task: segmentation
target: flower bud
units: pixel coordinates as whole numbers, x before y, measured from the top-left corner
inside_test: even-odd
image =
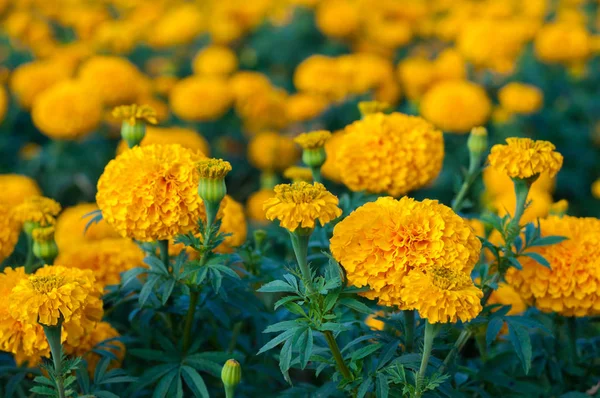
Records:
[[[58,253],[58,248],[54,239],[54,233],[55,229],[53,225],[46,227],[40,227],[32,230],[33,243],[32,250],[34,255],[45,263],[52,264]]]
[[[325,149],[323,147],[316,149],[303,149],[302,159],[304,163],[308,166],[312,168],[319,168],[325,163],[326,159],[326,154]]]
[[[223,384],[224,384],[227,397],[233,397],[233,393],[236,387],[241,381],[242,373],[240,364],[234,359],[229,359],[222,368],[221,377]]]
[[[488,146],[488,137],[487,131],[485,127],[474,127],[471,131],[467,143],[468,148],[472,156],[480,157],[487,150]]]
[[[308,166],[312,168],[320,168],[325,162],[326,158],[326,154],[324,146],[327,140],[331,137],[331,132],[324,130],[315,131],[301,134],[293,140],[303,148],[302,161]]]
[[[147,105],[138,106],[137,104],[133,104],[116,107],[112,112],[113,117],[123,120],[121,128],[121,135],[123,140],[127,142],[129,148],[133,148],[135,146],[140,144],[145,135],[147,123],[153,124],[157,123],[155,110]]]
[[[141,122],[137,122],[132,125],[128,121],[123,121],[121,128],[121,135],[122,139],[126,142],[129,148],[139,145],[145,136],[146,130],[146,125]]]
[[[210,226],[215,219],[221,202],[227,192],[225,181],[225,176],[231,171],[231,167],[230,163],[221,159],[206,159],[198,162],[198,170],[200,175],[198,189],[198,193],[204,202],[207,215],[207,222]]]
[[[253,233],[255,244],[257,248],[262,248],[267,238],[267,234],[265,230],[260,229],[256,229]]]
[[[384,113],[388,112],[391,108],[390,104],[385,102],[373,101],[362,101],[358,103],[359,112],[363,118],[368,115],[371,114],[383,112]]]

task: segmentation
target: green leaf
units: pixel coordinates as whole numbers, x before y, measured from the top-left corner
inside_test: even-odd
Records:
[[[93,397],[98,398],[120,398],[119,396],[109,391],[103,390],[100,391],[96,390],[95,389]]]
[[[30,389],[30,392],[42,395],[49,396],[58,396],[58,392],[54,389],[48,388],[50,387],[40,386],[35,386]]]
[[[161,300],[163,307],[167,302],[172,293],[176,283],[177,282],[173,279],[169,279],[165,284],[163,289],[162,302]]]
[[[389,395],[389,387],[387,378],[386,374],[380,373],[378,375],[377,373],[376,384],[376,397],[379,398],[387,398]]]
[[[167,268],[163,262],[158,258],[155,256],[148,256],[144,258],[144,263],[145,263],[149,266],[151,271],[160,275],[166,276],[170,276]]]
[[[168,362],[172,360],[172,357],[168,355],[162,351],[150,349],[142,349],[134,348],[127,351],[132,355],[144,359],[149,360],[153,360],[163,362]]]
[[[264,285],[259,289],[258,288],[258,292],[268,293],[283,292],[289,292],[293,293],[297,291],[290,285],[283,281],[279,280],[275,280]]]
[[[546,236],[534,240],[528,247],[544,246],[556,244],[560,243],[568,239],[567,237],[561,236]]]
[[[496,338],[502,328],[504,324],[504,320],[502,318],[498,317],[493,317],[488,324],[486,334],[486,343],[488,347],[489,347]]]
[[[135,280],[142,274],[147,273],[148,269],[140,267],[136,267],[127,271],[122,274],[121,282],[121,286],[124,287],[128,285],[130,283]]]
[[[279,362],[280,369],[286,381],[291,384],[291,380],[289,376],[289,370],[291,362],[292,354],[292,339],[288,339],[284,344],[280,353],[280,357]]]
[[[298,327],[287,330],[268,342],[261,348],[257,354],[258,355],[271,349],[288,339],[291,338],[298,328]]]
[[[287,320],[289,321],[284,321],[273,324],[274,325],[270,325],[262,332],[265,333],[269,333],[280,332],[286,330],[290,328],[296,328],[299,326],[297,321],[295,320]]]
[[[367,314],[371,314],[373,312],[371,308],[359,301],[355,299],[351,298],[343,298],[339,300],[339,304],[347,307],[359,312]]]
[[[355,361],[363,358],[375,352],[381,348],[382,344],[380,343],[376,343],[378,344],[371,344],[361,348],[351,353],[350,356],[351,361]]]
[[[215,264],[210,266],[210,267],[215,269],[226,275],[239,280],[240,278],[238,274],[230,268],[220,264]]]
[[[289,302],[299,300],[301,299],[301,297],[293,295],[294,296],[288,296],[283,298],[279,300],[275,303],[274,308],[275,310],[281,306],[284,305]]]
[[[181,374],[186,384],[193,392],[195,397],[209,398],[209,394],[206,386],[202,378],[198,372],[192,368],[188,366],[181,366]]]
[[[302,317],[307,317],[306,313],[305,312],[301,306],[294,302],[289,302],[284,304],[284,307],[289,311],[293,313]]]
[[[522,266],[518,260],[518,259],[512,256],[508,256],[506,257],[505,257],[516,269],[521,270],[522,270]]]
[[[532,356],[532,349],[530,337],[528,330],[521,326],[514,324],[510,319],[506,319],[509,327],[509,332],[508,337],[513,346],[526,374],[529,372],[531,366]]]
[[[368,391],[369,391],[373,384],[373,380],[369,377],[361,384],[357,392],[357,398],[364,398]]]
[[[184,359],[183,363],[195,369],[195,370],[205,372],[217,377],[219,377],[222,369],[222,366],[218,363],[204,358],[200,358],[197,356],[202,354],[195,354]]]
[[[534,260],[545,267],[551,269],[550,263],[541,255],[539,253],[533,252],[529,252],[527,253],[523,253],[520,255],[525,256],[526,256]]]
[[[321,331],[330,331],[339,332],[344,331],[349,329],[348,327],[343,325],[339,323],[332,322],[328,322],[323,324],[322,324],[320,328],[318,329]]]
[[[139,299],[139,304],[142,308],[143,307],[150,296],[152,294],[154,286],[159,282],[160,277],[159,277],[155,275],[150,275],[140,291],[138,301]]]
[[[305,369],[307,365],[312,354],[313,346],[314,342],[313,341],[313,332],[311,328],[307,328],[306,332],[306,341],[304,347],[300,351],[300,359],[301,369]]]
[[[171,387],[171,385],[179,374],[179,369],[174,369],[161,378],[154,390],[153,394],[153,398],[163,398],[168,396],[168,392]]]
[[[377,370],[379,370],[389,362],[395,355],[399,345],[399,340],[394,340],[389,343],[385,345],[378,359],[378,363]]]
[[[221,289],[222,281],[223,277],[221,272],[211,269],[210,272],[210,276],[211,284],[214,290],[217,292]]]

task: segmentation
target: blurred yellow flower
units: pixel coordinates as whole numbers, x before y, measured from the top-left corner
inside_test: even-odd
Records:
[[[191,43],[205,28],[205,17],[197,4],[189,3],[181,3],[168,8],[168,9],[152,27],[148,31],[148,41],[151,46],[155,48],[164,48]]]
[[[341,130],[333,133],[330,139],[329,138],[325,144],[326,160],[321,167],[321,172],[326,179],[336,182],[341,182],[341,172],[338,163],[338,154],[343,142],[345,134],[345,130]]]
[[[600,199],[600,179],[598,179],[592,184],[591,189],[592,194],[596,199]]]
[[[61,212],[61,207],[59,203],[50,198],[39,196],[30,196],[14,208],[14,215],[17,221],[21,223],[31,222],[43,227],[55,224],[56,216]]]
[[[248,146],[248,160],[253,166],[264,171],[282,171],[297,162],[299,156],[299,152],[293,140],[288,137],[280,135],[274,132],[263,132],[252,138]]]
[[[486,167],[483,172],[483,180],[487,194],[492,197],[504,194],[508,191],[514,191],[514,184],[505,172],[492,167]],[[540,174],[539,178],[532,184],[531,189],[534,190],[545,191],[550,193],[554,191],[555,185],[555,178],[551,176],[546,172]]]
[[[202,49],[197,53],[192,62],[192,68],[194,73],[198,75],[219,76],[226,76],[235,72],[238,66],[238,61],[235,52],[226,46],[212,45]]]
[[[357,32],[360,22],[360,10],[356,1],[348,0],[330,0],[322,2],[317,8],[315,15],[315,21],[319,30],[328,36],[336,38],[345,38]]]
[[[116,359],[112,359],[109,369],[119,367],[125,355],[125,346],[120,340],[113,340],[121,336],[117,330],[112,327],[108,322],[98,322],[93,330],[85,335],[77,345],[73,345],[65,344],[64,349],[66,354],[78,357],[82,357],[87,363],[89,375],[93,375],[98,363],[103,357],[93,349],[101,349],[112,353]],[[107,340],[111,340],[104,345],[98,346]]]
[[[101,220],[97,223],[91,223],[87,229],[85,229],[92,217],[91,213],[100,209],[95,203],[82,203],[65,209],[57,218],[55,228],[55,240],[61,252],[78,246],[88,242],[114,238],[120,237],[117,233],[105,220]]]
[[[218,119],[226,113],[232,104],[233,99],[227,83],[224,79],[217,77],[211,77],[191,76],[177,82],[170,92],[169,101],[171,107],[174,114],[183,120],[192,121],[208,121]]]
[[[535,141],[528,138],[506,138],[507,145],[496,144],[492,149],[488,158],[490,166],[512,178],[526,179],[547,172],[550,177],[554,177],[558,172],[562,166],[563,158],[561,154],[555,151],[555,147],[551,142],[541,140]]]
[[[156,144],[178,144],[194,151],[199,151],[206,156],[210,156],[210,150],[209,145],[205,138],[199,133],[192,129],[188,128],[175,126],[171,127],[161,127],[147,126],[146,133],[139,146],[144,146]],[[117,154],[120,154],[128,148],[126,141],[121,141],[117,149]]]
[[[0,174],[0,191],[11,193],[3,197],[1,202],[10,207],[13,207],[21,203],[26,199],[33,196],[40,196],[42,192],[36,181],[28,176],[16,174]]]
[[[281,226],[291,232],[299,228],[306,229],[313,229],[316,225],[317,218],[322,226],[336,218],[342,214],[342,210],[338,207],[338,198],[326,190],[322,184],[318,183],[311,184],[304,182],[297,182],[290,184],[282,184],[278,185],[274,188],[275,196],[265,201],[263,206],[267,219],[272,221],[278,218]]]
[[[330,132],[326,130],[319,130],[310,132],[303,133],[294,138],[294,142],[304,149],[313,149],[322,148],[331,136]]]
[[[545,218],[549,213],[553,202],[551,194],[546,191],[532,188],[529,192],[527,199],[530,204],[525,210],[521,218],[522,223],[526,223],[535,221],[539,218]],[[497,196],[493,199],[491,205],[500,216],[508,214],[512,217],[514,214],[516,206],[516,197],[514,187]]]
[[[250,195],[247,201],[246,209],[249,217],[252,221],[262,224],[266,224],[268,220],[267,220],[263,206],[265,202],[269,199],[273,198],[276,195],[272,189],[262,189],[255,192]]]
[[[493,304],[510,305],[511,309],[508,311],[507,315],[519,315],[523,313],[527,309],[527,305],[523,299],[515,289],[510,285],[506,283],[499,283],[497,289],[493,291],[487,303],[489,305]]]
[[[130,105],[123,105],[115,107],[112,111],[112,116],[117,119],[125,121],[131,125],[135,125],[138,120],[150,124],[157,124],[156,111],[150,106],[145,104],[143,105],[132,104]]]
[[[18,220],[13,214],[13,208],[0,201],[0,262],[4,261],[13,251],[17,243],[21,229],[21,226]]]
[[[135,103],[140,94],[142,82],[142,74],[135,65],[125,58],[114,56],[104,56],[96,55],[83,63],[80,68],[77,76],[84,84],[92,89],[99,94],[104,104],[109,107],[113,107],[119,105]]]
[[[322,96],[306,93],[297,93],[287,97],[286,106],[286,115],[291,122],[302,122],[310,120],[318,116],[324,112],[328,106],[327,102]]]
[[[531,85],[514,82],[506,85],[499,90],[498,97],[500,104],[503,108],[512,113],[523,114],[531,114],[540,110],[543,105],[543,92],[537,87]]]
[[[313,181],[312,171],[308,168],[304,167],[292,166],[284,170],[283,176],[293,182],[297,182],[302,181],[310,183]]]
[[[590,56],[592,43],[590,35],[584,25],[560,22],[553,22],[545,25],[540,29],[535,38],[534,47],[536,56],[542,61],[548,63],[556,63],[571,64],[581,62]]]
[[[72,71],[54,62],[46,61],[35,61],[23,64],[17,67],[12,73],[10,83],[10,89],[22,108],[30,109],[35,99],[43,92],[50,87],[59,82],[70,78]]]

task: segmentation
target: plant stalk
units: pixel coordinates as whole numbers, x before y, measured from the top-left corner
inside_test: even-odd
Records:
[[[408,354],[413,351],[414,341],[415,317],[415,310],[403,310],[404,317],[405,337],[405,350]]]
[[[426,374],[427,368],[431,354],[434,339],[437,334],[438,330],[437,325],[432,324],[426,321],[424,338],[424,344],[423,353],[420,366],[419,371],[416,382],[415,398],[420,398],[423,392],[422,389],[422,384]]]
[[[577,319],[572,316],[566,319],[568,344],[569,351],[570,361],[572,365],[576,365],[578,363],[577,340]]]
[[[198,302],[200,294],[198,291],[190,291],[190,301],[188,311],[186,317],[184,328],[183,344],[183,348],[184,352],[187,352],[191,344],[191,335],[193,323],[195,316],[195,312]]]
[[[311,167],[311,170],[314,182],[323,183],[322,175],[320,169],[320,167]]]
[[[167,269],[169,268],[169,241],[167,240],[161,240],[157,242],[160,250],[160,256],[161,260]]]
[[[308,251],[308,247],[310,236],[310,234],[297,233],[299,232],[297,231],[290,233],[293,248],[302,276],[304,280],[309,293],[314,293],[315,291],[312,281],[312,274],[309,266],[307,261]]]
[[[336,362],[338,369],[345,379],[349,381],[353,381],[353,377],[351,372],[347,366],[344,360],[338,345],[331,331],[323,331],[324,335],[326,339],[328,345]]]
[[[61,333],[62,319],[59,319],[57,325],[51,326],[42,325],[50,348],[56,376],[57,387],[59,395],[59,398],[66,398],[62,370],[62,356]]]
[[[33,241],[32,236],[28,233],[26,233],[27,243],[27,254],[25,262],[24,267],[26,274],[31,274],[35,271],[32,267],[34,262],[33,247]]]

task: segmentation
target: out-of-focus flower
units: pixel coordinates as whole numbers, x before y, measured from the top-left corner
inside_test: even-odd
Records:
[[[205,138],[199,133],[194,130],[189,128],[173,126],[174,127],[161,127],[147,126],[145,136],[139,144],[139,146],[144,146],[156,144],[164,145],[167,144],[178,144],[194,151],[198,151],[207,156],[211,155],[209,145]],[[128,148],[125,141],[122,141],[117,148],[117,154],[120,154]]]
[[[507,315],[519,315],[523,313],[527,309],[527,305],[523,299],[515,289],[510,285],[506,283],[499,283],[497,289],[493,291],[487,303],[488,304],[493,304],[510,305],[511,309],[508,311]]]
[[[230,78],[229,83],[230,90],[237,104],[238,103],[244,101],[259,93],[266,92],[272,90],[272,86],[268,78],[264,75],[258,72],[248,71],[239,71]]]
[[[222,202],[222,209],[223,215],[221,219],[221,232],[231,234],[224,239],[223,243],[216,248],[216,251],[220,253],[232,253],[236,247],[241,246],[246,241],[247,233],[247,225],[244,208],[241,204],[233,199],[229,196],[225,196]]]
[[[208,77],[192,76],[181,80],[173,87],[170,93],[169,100],[173,113],[183,120],[194,121],[203,121],[216,120],[225,114],[232,104],[233,99],[227,83],[224,79],[217,77]]]
[[[425,93],[420,104],[420,112],[423,117],[444,131],[455,133],[468,133],[473,127],[485,125],[489,117],[491,110],[491,102],[483,88],[475,83],[467,81],[444,81],[434,86]]]
[[[333,133],[331,137],[325,144],[326,159],[325,163],[321,167],[321,171],[324,177],[329,180],[336,182],[341,182],[341,172],[339,168],[338,159],[338,153],[343,141],[345,133],[345,129],[334,133]]]
[[[135,147],[123,153],[108,164],[98,182],[97,202],[105,219],[120,235],[144,242],[171,239],[181,233],[185,233],[195,228],[204,208],[197,192],[199,176],[195,163],[204,157],[201,153],[193,151],[176,144]]]
[[[316,11],[315,18],[316,24],[320,31],[326,35],[335,38],[346,38],[357,32],[360,24],[360,9],[356,1],[348,0],[328,0],[320,3]]]
[[[435,76],[435,69],[431,61],[422,57],[409,57],[402,60],[398,65],[398,76],[401,84],[408,98],[414,100],[421,98],[424,93],[430,88]]]
[[[229,47],[216,45],[212,45],[201,49],[194,58],[192,62],[192,68],[194,73],[198,75],[219,76],[226,76],[231,74],[236,71],[238,64],[236,54]]]
[[[271,88],[266,90],[260,90],[244,98],[240,98],[236,103],[235,109],[238,115],[243,119],[245,129],[251,133],[255,133],[267,130],[278,130],[282,129],[288,125],[289,121],[287,116],[286,109],[288,95],[286,91],[278,88]]]
[[[336,162],[343,183],[354,191],[366,191],[374,193],[388,193],[393,196],[399,196],[429,183],[436,178],[441,169],[444,154],[443,133],[421,118],[397,113],[387,115],[379,113],[369,115],[347,127],[336,155]]]
[[[205,18],[198,5],[190,3],[183,3],[170,8],[149,30],[147,39],[150,45],[156,48],[164,48],[191,43],[205,28]]]
[[[56,63],[48,61],[36,61],[23,64],[16,68],[11,74],[10,87],[11,92],[16,96],[20,106],[26,109],[30,109],[34,101],[40,94],[53,85],[59,82],[70,78],[72,71]]]
[[[593,218],[579,218],[567,216],[551,216],[540,221],[542,236],[564,236],[568,239],[556,244],[531,248],[549,262],[550,267],[545,267],[533,259],[523,256],[520,260],[523,269],[510,268],[506,275],[506,280],[523,298],[527,303],[536,307],[544,312],[555,312],[565,316],[592,316],[600,313],[600,298],[598,292],[600,280],[599,252],[598,237],[600,233],[600,220]]]
[[[483,296],[483,292],[475,286],[468,273],[438,266],[431,266],[424,272],[417,270],[409,273],[404,280],[404,286],[401,293],[407,307],[418,311],[421,318],[427,319],[428,323],[456,323],[459,319],[463,322],[467,322],[475,318],[483,310],[480,301]]]
[[[534,42],[535,54],[542,61],[548,63],[555,63],[572,64],[584,61],[591,54],[591,38],[584,25],[560,22],[555,22],[543,26],[538,32]]]
[[[592,184],[591,189],[591,191],[593,195],[596,199],[600,199],[600,179],[598,179]]]
[[[3,192],[9,193],[2,198],[2,203],[10,207],[13,207],[23,202],[24,200],[33,196],[38,196],[42,193],[40,188],[35,180],[27,176],[16,174],[0,174],[0,191]]]
[[[555,151],[555,147],[551,142],[539,140],[535,141],[528,138],[506,138],[507,145],[498,144],[493,147],[488,158],[490,165],[497,170],[506,174],[511,178],[527,179],[545,172],[551,177],[555,176],[562,166],[563,158],[561,154]]]
[[[385,322],[377,318],[382,317],[383,317],[384,313],[380,311],[374,314],[370,314],[365,320],[365,324],[372,330],[382,331],[385,327]]]
[[[110,285],[117,285],[120,281],[120,274],[134,267],[139,267],[143,265],[144,253],[136,244],[127,239],[116,238],[114,239],[104,239],[92,241],[82,241],[76,244],[64,245],[55,261],[55,265],[61,265],[67,267],[92,270],[97,282],[103,287]]]
[[[282,171],[297,162],[299,156],[299,152],[293,140],[288,137],[280,135],[274,132],[264,132],[253,137],[248,146],[248,158],[250,163],[255,167],[265,171]]]
[[[498,93],[498,98],[502,107],[512,113],[523,114],[531,114],[540,110],[543,105],[543,94],[541,90],[534,86],[526,84],[513,82],[508,84],[500,89]]]
[[[312,171],[308,168],[295,166],[292,166],[284,170],[283,176],[293,182],[298,182],[302,181],[310,183],[313,181]]]
[[[367,297],[373,299],[377,298],[382,305],[397,306],[402,309],[407,308],[402,290],[406,286],[405,278],[413,272],[421,273],[432,267],[436,267],[464,273],[467,277],[479,258],[481,243],[467,222],[457,215],[448,207],[428,199],[421,202],[405,197],[399,200],[388,197],[363,205],[337,224],[330,242],[333,256],[344,267],[349,284],[357,287],[370,286],[370,291],[363,293]],[[423,306],[419,311],[428,314]],[[441,292],[440,297],[445,297],[445,293]],[[420,281],[422,277],[414,277]]]
[[[125,355],[125,346],[120,340],[113,340],[121,336],[108,322],[98,322],[93,330],[85,335],[76,346],[65,344],[64,350],[69,355],[80,357],[86,360],[88,367],[88,372],[93,375],[98,363],[103,357],[92,350],[99,349],[110,352],[117,358],[112,360],[109,368],[118,367],[122,361]],[[100,344],[108,340],[105,344]]]
[[[483,173],[483,180],[487,194],[493,197],[504,194],[508,191],[514,191],[514,183],[506,173],[501,170],[498,170],[492,167],[486,167]],[[545,191],[550,193],[554,191],[555,185],[555,178],[551,177],[548,173],[545,172],[540,174],[539,178],[532,184],[531,189],[534,190]]]
[[[59,203],[50,198],[39,196],[30,196],[14,208],[14,216],[17,221],[22,224],[34,224],[43,227],[55,224],[56,216],[61,212],[61,207]],[[25,227],[30,233],[32,228]]]
[[[78,246],[88,242],[120,237],[116,231],[104,220],[88,224],[93,216],[93,212],[99,210],[98,206],[94,203],[83,203],[64,209],[55,222],[55,240],[61,252],[70,248]]]
[[[13,214],[12,207],[0,202],[0,262],[4,261],[13,251],[17,243],[21,229],[17,218]]]
[[[131,105],[122,105],[114,108],[112,112],[112,116],[117,119],[120,119],[128,123],[133,126],[139,121],[151,124],[157,124],[156,115],[156,111],[151,107],[147,105],[141,105],[133,104]]]
[[[263,206],[267,218],[272,221],[278,218],[282,227],[293,233],[297,228],[307,229],[314,229],[317,219],[322,226],[340,216],[342,212],[338,205],[338,198],[326,190],[322,184],[318,183],[311,184],[304,182],[298,182],[290,184],[282,184],[278,185],[274,188],[275,196],[265,201]]]
[[[56,326],[62,317],[66,340],[70,345],[77,345],[86,334],[92,331],[97,322],[101,320],[103,312],[100,287],[96,282],[92,271],[60,266],[47,266],[37,270],[34,274],[20,280],[12,290],[8,298],[9,311],[12,317],[21,322],[28,324],[35,324],[39,323],[46,326]]]
[[[89,59],[82,64],[78,72],[78,78],[87,86],[91,88],[99,94],[104,104],[109,107],[113,107],[119,105],[135,103],[140,93],[142,76],[140,72],[135,65],[125,58],[114,56],[101,56],[97,55]]]
[[[269,199],[273,198],[276,195],[272,189],[262,189],[258,191],[251,194],[248,199],[246,207],[249,219],[253,221],[262,224],[266,224],[268,220],[267,220],[263,206],[265,202]]]
[[[287,97],[286,108],[286,115],[291,122],[301,122],[313,119],[321,114],[329,106],[326,100],[320,96],[306,93],[298,93]]]

